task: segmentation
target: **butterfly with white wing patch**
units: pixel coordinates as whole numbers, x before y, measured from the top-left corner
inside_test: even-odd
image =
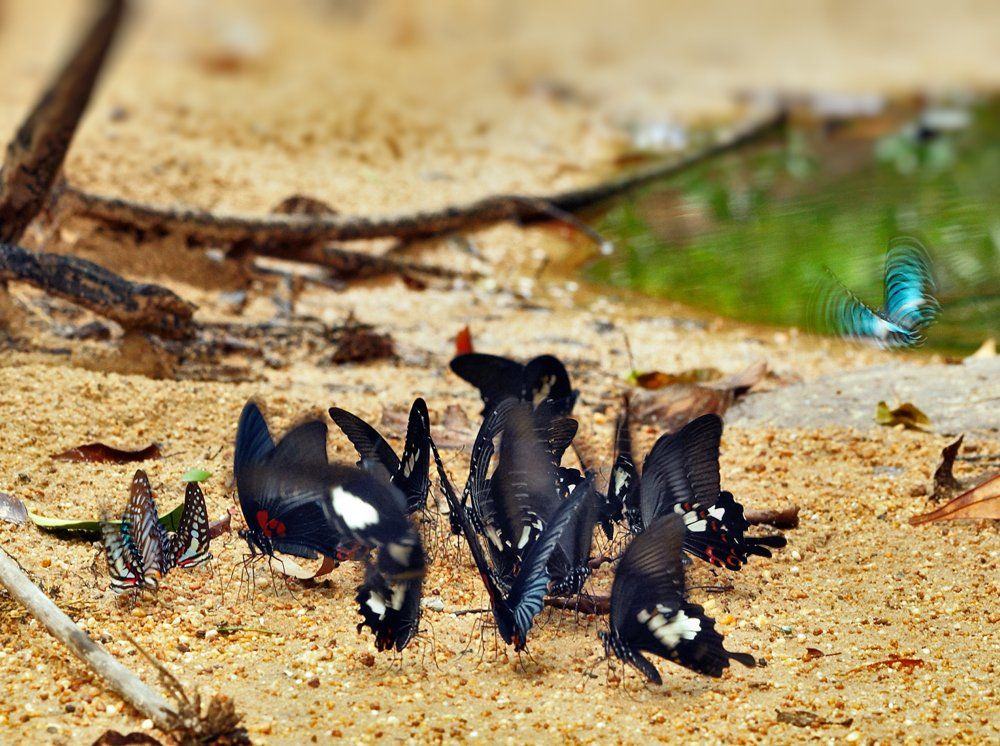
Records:
[[[616,572],[612,587],[609,629],[598,634],[607,651],[642,672],[652,683],[661,684],[662,679],[657,669],[641,652],[648,652],[700,673],[715,677],[721,676],[732,659],[750,668],[757,664],[750,654],[730,652],[724,648],[722,635],[715,630],[714,621],[705,615],[702,607],[686,601],[682,551],[685,529],[683,521],[677,514],[656,518],[627,548]]]

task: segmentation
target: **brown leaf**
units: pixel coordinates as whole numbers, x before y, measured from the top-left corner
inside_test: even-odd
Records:
[[[120,464],[160,459],[162,455],[158,445],[154,443],[139,450],[124,450],[98,442],[79,446],[51,456],[53,460],[76,462],[114,463]]]
[[[804,655],[803,660],[807,661],[826,656],[824,652],[816,648],[807,647]]]
[[[637,391],[632,398],[635,417],[640,423],[654,425],[666,432],[676,431],[694,418],[707,413],[723,414],[735,400],[731,392],[694,385],[675,385],[656,392]]]
[[[777,721],[783,723],[794,725],[798,727],[809,727],[815,725],[822,725],[825,721],[816,714],[810,711],[800,710],[791,710],[789,711],[777,711]]]
[[[331,362],[338,364],[350,362],[364,362],[393,357],[395,353],[394,342],[390,335],[377,333],[363,326],[358,326],[345,329],[338,340],[337,346],[331,357]]]
[[[109,730],[105,732],[93,742],[92,746],[129,746],[134,745],[157,746],[162,746],[162,742],[145,733],[139,732],[131,732],[126,735],[114,730]]]
[[[758,525],[765,524],[778,528],[793,529],[799,526],[799,513],[800,509],[798,505],[791,505],[778,509],[769,509],[757,510],[749,509],[745,511],[745,520],[751,525]]]
[[[917,667],[924,665],[923,659],[907,658],[889,658],[891,659],[882,660],[860,666],[845,672],[849,674],[865,670],[876,670],[880,668],[898,665],[902,668],[911,670]]]
[[[964,493],[953,499],[937,510],[927,513],[911,517],[908,522],[912,525],[919,525],[924,523],[961,518],[988,519],[1000,520],[1000,473],[990,478]]]
[[[962,486],[953,475],[953,467],[955,459],[961,447],[964,437],[963,433],[952,443],[943,448],[941,453],[942,459],[934,474],[934,489],[932,498],[938,500],[949,497]]]
[[[12,496],[5,493],[0,493],[0,521],[4,521],[18,525],[22,525],[28,520],[28,512],[22,501]]]
[[[470,329],[468,324],[457,333],[455,340],[455,345],[456,355],[468,354],[474,351],[472,338]]]
[[[322,201],[305,195],[293,194],[280,202],[270,211],[274,214],[305,216],[330,216],[337,215],[338,211]]]
[[[901,425],[907,429],[914,429],[924,431],[928,431],[932,429],[929,417],[912,403],[904,403],[891,410],[885,401],[880,401],[876,406],[875,421],[879,424],[886,426],[896,426]]]
[[[218,537],[225,533],[231,532],[232,529],[231,524],[234,508],[230,508],[224,517],[211,522],[209,526],[209,538],[213,539]]]
[[[640,387],[649,390],[656,390],[670,385],[702,383],[716,380],[721,378],[722,374],[718,369],[709,367],[690,369],[676,374],[653,371],[641,373],[633,371],[630,377],[631,381]]]
[[[712,382],[709,387],[731,391],[736,399],[748,392],[758,383],[767,376],[769,369],[766,360],[759,360],[733,375]]]

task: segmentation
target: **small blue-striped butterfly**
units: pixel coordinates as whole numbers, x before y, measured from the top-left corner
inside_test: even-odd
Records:
[[[940,305],[934,296],[935,286],[931,273],[928,255],[920,243],[910,237],[892,240],[886,257],[884,277],[884,301],[881,308],[872,310],[830,272],[831,280],[821,288],[817,310],[821,327],[850,339],[866,342],[884,348],[906,348],[918,346],[923,343],[925,330],[937,320],[941,310]]]
[[[167,551],[171,566],[186,568],[195,567],[211,559],[208,515],[204,496],[198,482],[187,482],[184,505],[177,531],[169,534]]]
[[[120,531],[111,524],[103,523],[102,530],[112,589],[117,594],[127,590],[156,589],[160,580],[170,568],[170,561],[165,550],[167,541],[165,528],[159,523],[155,502],[147,476],[143,470],[137,470],[133,478],[129,499],[123,514]]]

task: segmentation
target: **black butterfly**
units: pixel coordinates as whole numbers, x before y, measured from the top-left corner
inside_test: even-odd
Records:
[[[634,533],[641,531],[642,523],[641,509],[639,497],[639,475],[633,459],[631,441],[629,414],[629,397],[623,397],[622,408],[616,424],[615,445],[615,456],[609,480],[607,499],[608,510],[607,517],[610,521],[620,521],[624,518],[627,522],[630,530]]]
[[[722,635],[715,630],[714,621],[705,615],[702,606],[686,602],[682,553],[685,531],[684,520],[678,515],[667,515],[656,519],[629,544],[616,571],[612,587],[609,630],[598,633],[607,653],[613,652],[620,659],[638,669],[651,683],[662,684],[658,670],[641,652],[645,651],[672,661],[697,672],[718,678],[733,659],[750,668],[757,663],[750,654],[730,652],[724,648]]]
[[[549,580],[548,562],[563,533],[587,497],[588,490],[580,489],[572,497],[561,504],[549,520],[541,534],[528,549],[507,591],[503,588],[487,559],[474,528],[463,506],[457,497],[444,469],[433,440],[431,445],[440,481],[450,509],[457,518],[491,600],[492,611],[501,637],[507,644],[513,644],[517,651],[523,650],[535,616],[542,610]]]
[[[168,552],[172,566],[186,568],[194,567],[211,559],[208,514],[203,493],[198,482],[187,482],[183,511],[177,531],[168,535]]]
[[[742,505],[735,501],[731,493],[720,490],[719,450],[723,424],[719,415],[706,414],[690,422],[675,434],[662,436],[654,445],[644,463],[640,488],[642,525],[647,526],[657,517],[675,513],[682,517],[686,528],[684,547],[690,553],[717,566],[737,570],[746,563],[749,555],[771,557],[768,547],[778,548],[786,545],[786,539],[780,535],[757,537],[746,536],[745,531],[749,526],[745,519]]]
[[[276,447],[258,406],[252,401],[245,405],[238,425],[234,458],[234,473],[241,509],[248,528],[240,534],[247,542],[252,554],[273,555],[275,551],[310,559],[317,558],[317,552],[334,558],[343,537],[329,526],[323,495],[304,489],[289,479],[307,465],[320,467],[327,463],[326,446],[326,426],[320,421],[307,422],[289,431]]]
[[[410,555],[408,567],[395,567],[388,571],[381,557],[378,565],[369,564],[364,582],[358,587],[355,597],[364,621],[358,624],[358,632],[366,625],[374,632],[376,648],[380,651],[392,649],[403,650],[418,632],[424,568],[424,558],[422,548],[418,545]]]
[[[430,434],[429,417],[426,404],[421,397],[414,401],[410,411],[405,444],[401,460],[392,448],[374,428],[350,412],[336,407],[330,408],[329,414],[355,447],[359,455],[361,467],[374,462],[382,466],[389,475],[391,483],[403,493],[407,500],[408,512],[412,513],[425,507],[429,488],[429,440]]]
[[[479,389],[484,405],[483,413],[489,412],[500,400],[511,397],[529,402],[534,408],[546,400],[551,400],[559,414],[569,414],[572,410],[578,395],[577,391],[573,390],[565,367],[555,356],[543,355],[532,359],[526,365],[504,357],[479,353],[460,354],[451,360],[450,367],[454,373]]]

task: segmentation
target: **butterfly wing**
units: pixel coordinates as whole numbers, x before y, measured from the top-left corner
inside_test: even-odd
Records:
[[[188,482],[186,489],[184,506],[178,529],[170,538],[169,550],[175,566],[186,568],[194,567],[211,559],[208,515],[205,500],[200,485],[196,482]]]
[[[837,334],[845,338],[886,348],[913,346],[918,343],[918,336],[881,312],[870,308],[827,269],[828,279],[819,285],[815,313],[821,331]]]
[[[543,445],[538,439],[530,406],[519,401],[509,412],[501,438],[499,461],[491,482],[497,502],[497,514],[504,550],[520,558],[539,534],[558,503],[556,492],[556,471]]]
[[[581,508],[587,501],[592,501],[592,487],[588,485],[577,488],[569,499],[562,503],[547,522],[539,538],[535,540],[526,554],[506,600],[506,604],[513,616],[514,634],[510,640],[518,650],[523,649],[534,619],[542,609],[549,582],[548,563],[562,536]]]
[[[693,420],[676,433],[663,436],[654,445],[644,463],[640,489],[643,524],[648,526],[654,518],[667,514],[682,504],[695,504],[707,507],[714,505],[720,492],[719,454],[723,420],[716,414],[707,414]]]
[[[589,561],[598,509],[598,493],[593,484],[593,477],[580,475],[580,481],[575,481],[569,488],[566,499],[571,498],[579,490],[586,490],[588,494],[583,499],[582,506],[574,513],[574,517],[563,533],[551,557],[548,565],[551,582],[549,593],[554,596],[574,596],[581,591],[583,584],[590,575]]]
[[[891,244],[886,258],[884,279],[885,291],[883,311],[887,318],[912,334],[916,345],[924,340],[922,332],[937,320],[941,309],[934,296],[935,288],[927,253],[919,243],[912,239],[896,239]]]
[[[254,405],[248,405],[241,420],[237,435],[237,456],[236,479],[240,502],[249,531],[249,539],[267,555],[276,550],[290,555],[313,559],[318,552],[331,557],[335,556],[341,537],[327,519],[323,484],[312,477],[326,465],[326,424],[317,420],[304,423],[290,430],[278,444],[267,452],[262,449],[241,448],[241,439],[251,442],[263,440],[259,434],[263,419]]]
[[[451,370],[461,378],[477,388],[484,403],[483,413],[484,415],[503,399],[521,396],[524,365],[504,357],[480,353],[467,353],[454,357],[450,363]]]
[[[112,523],[102,522],[101,526],[102,536],[111,584],[112,591],[117,594],[140,589],[144,584],[141,560],[128,534]]]
[[[380,651],[392,649],[403,650],[418,632],[424,561],[421,549],[419,559],[415,554],[412,558],[414,565],[413,570],[402,577],[389,577],[376,566],[369,565],[364,582],[357,589],[356,597],[363,620],[358,626],[359,632],[363,626],[367,626],[374,632],[376,648]]]
[[[426,507],[430,479],[429,472],[430,450],[430,434],[429,415],[425,401],[418,397],[413,403],[410,411],[405,444],[399,470],[394,473],[393,483],[406,497],[408,512],[412,513]]]
[[[646,651],[698,672],[718,678],[734,659],[748,667],[756,664],[749,654],[731,652],[725,649],[722,635],[715,630],[713,620],[705,615],[702,607],[686,602],[682,559],[685,525],[679,515],[667,515],[655,519],[628,547],[617,570],[612,588],[610,621],[612,645],[618,655],[644,673],[652,682],[662,683],[658,672],[640,653]]]
[[[492,601],[496,602],[502,600],[502,596],[494,578],[494,574],[487,560],[477,533],[467,511],[457,496],[445,470],[436,446],[431,439],[431,448],[436,467],[441,488],[445,495],[449,508],[466,540],[473,558],[474,562]]]
[[[499,529],[496,514],[496,507],[492,497],[490,486],[490,469],[496,449],[496,442],[505,425],[508,414],[517,400],[508,398],[499,402],[487,412],[475,439],[471,453],[469,475],[463,496],[463,503],[471,501],[472,511],[472,518],[494,543],[499,546]]]
[[[572,388],[566,368],[559,359],[551,355],[543,355],[532,359],[524,367],[520,397],[534,408],[538,407],[545,401],[553,402],[555,414],[566,416],[571,413],[578,395]]]
[[[366,422],[352,413],[339,408],[334,407],[329,409],[330,416],[353,445],[359,456],[358,466],[367,461],[373,461],[382,465],[391,477],[400,471],[400,460],[382,435]]]
[[[632,532],[637,533],[642,530],[642,517],[640,501],[640,481],[632,453],[629,412],[629,397],[623,397],[622,408],[616,424],[615,443],[615,456],[609,480],[607,500],[608,512],[605,521],[620,521],[625,517]],[[612,538],[606,528],[605,533]]]
[[[138,552],[144,580],[147,585],[154,587],[170,568],[167,552],[166,533],[159,521],[151,487],[145,472],[141,469],[136,471],[131,486],[130,495],[123,518],[123,526],[127,524],[127,533]]]

